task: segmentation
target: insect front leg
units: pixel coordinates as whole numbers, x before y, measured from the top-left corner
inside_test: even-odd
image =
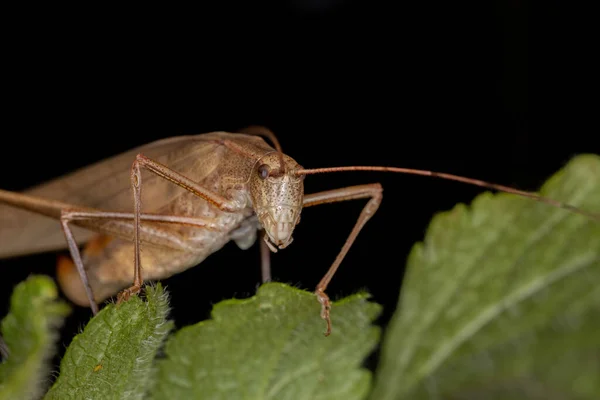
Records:
[[[376,212],[381,202],[383,188],[379,183],[354,186],[327,191],[306,195],[304,199],[303,207],[308,207],[316,205],[357,199],[370,198],[358,218],[352,230],[340,252],[327,272],[316,287],[315,294],[322,307],[321,316],[327,323],[327,329],[324,335],[329,336],[331,332],[331,326],[330,311],[331,307],[330,300],[325,291],[333,276],[361,230],[365,224]]]

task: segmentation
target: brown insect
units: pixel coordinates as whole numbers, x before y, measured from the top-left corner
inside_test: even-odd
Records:
[[[377,210],[382,199],[382,186],[378,183],[353,186],[305,195],[303,183],[305,175],[345,171],[380,171],[433,176],[524,196],[600,220],[599,216],[536,194],[478,180],[437,172],[401,168],[364,166],[306,169],[282,152],[274,133],[263,127],[250,127],[239,133],[217,132],[159,140],[100,162],[21,193],[0,190],[0,202],[17,208],[2,208],[0,215],[0,257],[6,257],[69,248],[72,259],[62,258],[57,267],[59,284],[66,295],[76,304],[90,306],[95,314],[101,301],[117,293],[119,303],[140,292],[144,280],[164,279],[198,264],[232,240],[242,249],[247,249],[256,241],[257,232],[261,231],[262,281],[270,281],[269,249],[272,253],[289,246],[302,209],[321,204],[360,199],[369,199],[337,257],[316,288],[315,294],[322,307],[321,316],[327,323],[326,336],[331,333],[330,300],[324,291],[362,228]],[[270,138],[273,148],[259,136]],[[86,244],[81,255],[77,246]],[[130,265],[132,254],[134,258],[133,268],[124,267]],[[142,169],[151,172],[142,178]],[[31,211],[39,217],[32,219]]]

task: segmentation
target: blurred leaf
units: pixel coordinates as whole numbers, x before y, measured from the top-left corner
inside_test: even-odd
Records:
[[[149,386],[154,358],[173,324],[166,319],[169,310],[167,296],[161,285],[157,283],[156,287],[146,286],[145,290],[147,302],[136,296],[119,305],[111,304],[102,309],[86,326],[83,332],[75,337],[69,346],[61,363],[59,378],[44,399],[142,399]]]
[[[477,198],[470,209],[462,205],[434,217],[423,243],[417,244],[410,255],[398,308],[384,339],[382,357],[372,400],[437,398],[452,399],[600,399],[600,222],[567,211],[511,195],[486,193]],[[543,186],[542,195],[572,204],[591,212],[600,213],[600,156],[584,155],[575,158]]]
[[[333,333],[328,337],[323,336],[325,325],[320,316],[320,305],[313,294],[279,283],[269,283],[261,286],[254,297],[242,300],[233,299],[221,302],[213,308],[212,319],[182,329],[170,338],[166,346],[166,359],[159,360],[155,387],[150,391],[154,399],[243,399],[344,400],[365,399],[371,387],[371,374],[360,365],[378,342],[380,328],[370,325],[380,311],[380,306],[367,301],[367,294],[357,294],[333,303],[332,312]]]
[[[48,276],[30,276],[26,281],[17,284],[11,297],[10,312],[2,321],[0,329],[9,351],[9,356],[7,360],[0,364],[0,400],[18,399],[23,400],[38,398],[47,389],[48,377],[50,370],[50,359],[54,354],[58,331],[70,309],[64,302],[57,301],[58,292],[54,283]]]

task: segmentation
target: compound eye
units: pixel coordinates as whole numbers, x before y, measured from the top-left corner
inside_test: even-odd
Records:
[[[263,164],[258,167],[259,178],[260,177],[261,179],[265,179],[269,176],[270,170],[270,169],[269,165],[265,164]]]

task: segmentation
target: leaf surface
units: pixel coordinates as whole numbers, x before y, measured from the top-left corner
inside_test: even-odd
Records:
[[[46,395],[45,399],[143,399],[149,387],[154,359],[161,345],[172,327],[172,323],[166,319],[169,310],[167,296],[161,285],[145,286],[147,301],[135,296],[118,305],[110,304],[103,308],[86,326],[82,333],[74,337],[61,362],[59,377],[51,389]]]
[[[373,400],[409,399],[496,399],[517,398],[540,399],[600,399],[600,222],[562,209],[510,195],[485,193],[476,198],[470,208],[459,205],[449,212],[439,214],[432,221],[423,243],[415,245],[409,257],[406,274],[397,309],[385,337]],[[540,193],[545,196],[574,205],[584,210],[600,214],[600,156],[583,155],[575,158],[544,185]]]
[[[50,358],[55,354],[58,331],[70,309],[64,302],[58,300],[58,291],[56,286],[50,278],[45,276],[31,276],[16,286],[11,297],[10,309],[9,313],[2,321],[0,329],[8,351],[8,359],[0,364],[0,400],[21,399],[25,400],[38,398],[47,388],[48,377],[50,370]]]
[[[371,373],[360,365],[379,341],[379,328],[371,324],[380,311],[380,306],[367,300],[367,294],[357,294],[333,303],[331,313],[334,332],[328,337],[324,337],[325,323],[320,317],[320,306],[314,294],[279,283],[268,283],[261,286],[255,296],[241,300],[236,299],[219,302],[213,309],[211,319],[182,329],[170,338],[166,346],[166,358],[158,361],[158,369],[152,394],[154,399],[193,399],[320,400],[356,400],[366,398],[371,387]]]

